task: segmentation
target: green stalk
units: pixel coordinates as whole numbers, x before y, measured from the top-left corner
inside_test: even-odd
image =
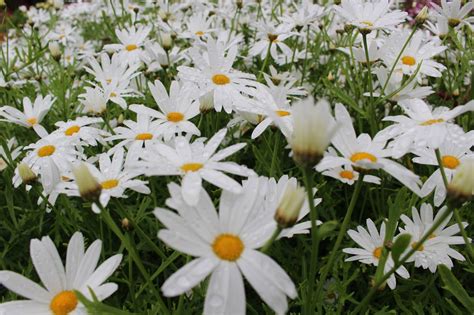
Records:
[[[265,244],[261,249],[262,254],[263,253],[267,253],[269,249],[273,243],[278,237],[280,234],[282,230],[283,229],[279,226],[277,226],[271,237]]]
[[[258,76],[257,81],[260,83],[263,77],[264,72],[268,63],[268,61],[270,57],[270,50],[273,43],[274,42],[270,41],[269,44],[267,51],[266,56],[263,63]]]
[[[375,134],[378,130],[377,124],[376,121],[376,114],[374,105],[372,101],[373,99],[373,80],[372,76],[370,59],[367,41],[367,34],[363,33],[365,34],[362,34],[363,38],[363,43],[365,54],[367,66],[368,74],[368,78],[367,78],[370,96],[370,98],[368,102],[369,104],[370,119],[369,120],[371,128],[372,135],[376,135]]]
[[[328,261],[323,271],[316,291],[315,300],[318,301],[324,284],[329,273],[329,271],[332,267],[334,263],[335,258],[342,241],[345,235],[349,224],[351,219],[351,216],[357,202],[358,197],[360,193],[363,181],[364,174],[360,174],[355,186],[348,209],[345,216],[340,230],[337,237],[336,242],[333,248]]]
[[[309,46],[309,34],[310,28],[308,24],[307,29],[306,36],[306,40],[305,49],[306,47],[305,54],[305,58],[303,64],[302,75],[300,83],[300,85],[303,85],[306,73],[307,61],[308,58],[307,57]]]
[[[313,178],[310,173],[311,169],[302,168],[303,172],[307,195],[308,200],[310,208],[311,234],[312,243],[311,250],[310,268],[309,275],[309,284],[307,294],[307,298],[309,302],[309,305],[306,305],[306,309],[305,314],[312,314],[313,307],[314,303],[313,294],[316,275],[318,255],[319,249],[319,241],[317,237],[316,222],[318,218],[317,210],[314,203],[313,186]]]

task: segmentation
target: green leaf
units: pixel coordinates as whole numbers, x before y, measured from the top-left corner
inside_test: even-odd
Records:
[[[395,263],[397,263],[398,262],[401,255],[406,249],[409,245],[411,240],[411,235],[409,234],[401,234],[401,235],[397,237],[392,247],[392,257]]]
[[[324,238],[336,228],[338,224],[338,222],[333,220],[334,221],[328,221],[317,227],[317,229],[316,234],[318,239],[322,239]]]
[[[461,284],[456,278],[448,267],[444,265],[438,265],[438,271],[445,285],[443,288],[448,291],[452,293],[455,298],[465,307],[469,310],[474,310],[474,298],[470,297]]]

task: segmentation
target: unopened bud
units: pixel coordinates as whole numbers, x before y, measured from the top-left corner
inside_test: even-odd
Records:
[[[122,114],[120,114],[117,119],[117,125],[121,125],[124,121],[124,115]]]
[[[457,88],[453,90],[452,95],[456,97],[459,96],[460,92],[458,88]]]
[[[200,104],[199,109],[201,113],[205,113],[211,111],[214,107],[214,100],[213,93],[212,91],[205,94],[199,98],[199,102]]]
[[[334,80],[334,76],[333,76],[332,72],[330,72],[327,77],[327,78],[329,81],[333,81]]]
[[[305,199],[305,190],[301,187],[288,185],[279,204],[274,217],[275,220],[281,228],[287,228],[292,226],[296,223],[301,209],[304,203]]]
[[[90,172],[86,164],[82,163],[78,166],[73,168],[73,172],[80,194],[82,198],[88,201],[97,201],[101,195],[102,187],[93,176]]]
[[[127,218],[123,218],[121,222],[121,225],[123,229],[128,230],[130,229],[130,223],[128,219]]]
[[[424,24],[428,17],[428,10],[427,6],[424,6],[419,12],[417,16],[415,17],[415,21],[418,26],[420,26]]]
[[[56,41],[51,41],[48,46],[49,48],[50,53],[54,60],[59,61],[61,57],[61,50],[58,42]]]
[[[454,175],[452,180],[449,184],[447,193],[450,200],[455,203],[460,204],[473,199],[474,191],[474,159],[467,159],[461,163],[461,165],[457,167],[456,173]]]
[[[162,33],[161,36],[161,44],[164,50],[170,50],[172,48],[172,44],[173,44],[171,35],[168,33]]]
[[[0,0],[0,8],[2,8],[6,6],[5,0]]]
[[[24,185],[30,185],[32,184],[37,180],[37,176],[27,164],[23,163],[20,163],[18,167],[18,171]]]

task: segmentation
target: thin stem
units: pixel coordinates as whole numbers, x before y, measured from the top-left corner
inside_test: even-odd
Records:
[[[273,152],[271,163],[270,171],[269,176],[270,178],[274,176],[275,169],[277,156],[279,152],[278,148],[279,148],[280,141],[280,137],[279,133],[276,133],[275,136]]]
[[[360,313],[365,314],[366,309],[368,303],[378,289],[391,275],[395,273],[398,268],[403,264],[417,251],[422,247],[424,243],[436,230],[450,215],[450,208],[442,213],[442,215],[438,218],[427,232],[425,232],[423,236],[418,242],[414,243],[410,251],[406,254],[382,277],[377,281],[366,296],[356,308],[353,313],[355,314]]]
[[[262,248],[261,251],[263,253],[267,253],[269,249],[273,243],[278,237],[280,234],[282,230],[283,229],[279,226],[277,226],[271,237],[265,244]]]
[[[258,82],[262,82],[261,81],[263,77],[264,72],[268,63],[268,61],[270,57],[270,50],[273,43],[270,39],[265,59],[260,70],[257,80]]]
[[[334,263],[335,258],[342,241],[346,233],[351,217],[353,211],[357,202],[358,197],[360,193],[363,181],[364,174],[360,174],[355,186],[348,209],[344,218],[341,228],[337,237],[336,242],[333,248],[328,261],[323,271],[322,272],[316,293],[315,298],[318,302],[324,283],[329,273],[329,271],[332,267]]]
[[[444,185],[447,191],[448,187],[448,183],[449,185],[447,178],[444,168],[444,166],[442,160],[441,154],[439,149],[435,149],[435,152],[437,160],[442,177]]]
[[[368,100],[369,106],[370,118],[369,120],[372,134],[376,134],[378,127],[377,129],[376,117],[375,108],[373,102],[372,103],[373,97],[373,82],[372,78],[371,65],[369,53],[369,50],[367,42],[367,34],[362,34],[363,38],[363,43],[365,54],[368,73],[368,77],[367,78],[370,96],[370,99]]]
[[[319,241],[317,237],[316,222],[318,218],[317,210],[314,203],[313,186],[313,179],[310,173],[311,169],[303,168],[304,179],[305,183],[310,210],[311,232],[312,243],[311,250],[311,255],[309,277],[309,283],[307,295],[307,298],[309,302],[309,309],[306,309],[306,314],[312,314],[313,306],[314,299],[312,298],[313,294],[316,275],[317,265],[319,246]]]
[[[309,34],[310,28],[308,24],[307,29],[306,35],[305,52],[305,56],[303,64],[302,74],[301,78],[300,85],[303,85],[306,73],[307,59],[309,40]]]

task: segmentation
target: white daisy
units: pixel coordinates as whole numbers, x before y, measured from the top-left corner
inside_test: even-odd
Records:
[[[32,239],[30,243],[30,252],[32,261],[38,275],[44,287],[39,285],[17,273],[9,271],[0,271],[0,284],[19,295],[28,299],[8,302],[0,304],[0,313],[11,315],[40,314],[87,314],[87,310],[79,301],[74,291],[80,291],[87,299],[92,300],[91,289],[99,301],[106,299],[116,291],[118,287],[115,283],[104,283],[114,272],[119,267],[122,257],[120,253],[109,258],[97,267],[101,251],[102,242],[98,240],[94,241],[85,251],[83,235],[77,231],[72,237],[67,248],[66,265],[63,266],[60,255],[51,239],[47,236],[40,239]]]
[[[105,92],[99,87],[92,88],[87,86],[85,89],[85,93],[79,95],[79,99],[81,103],[82,107],[82,112],[89,114],[99,115],[106,111],[109,98],[110,92]]]
[[[226,55],[223,49],[214,40],[209,39],[207,43],[207,52],[203,55],[196,53],[193,54],[194,68],[183,66],[178,67],[179,77],[184,81],[189,81],[197,84],[201,92],[200,96],[213,92],[214,106],[216,111],[220,112],[223,108],[229,114],[232,110],[244,107],[248,102],[244,95],[250,95],[254,94],[256,84],[254,75],[240,72],[233,69],[232,66],[237,55],[237,47],[231,47]]]
[[[275,27],[270,21],[266,23],[261,22],[256,25],[258,41],[253,45],[249,51],[249,56],[255,56],[259,55],[262,60],[266,58],[269,46],[270,46],[270,55],[274,60],[278,59],[281,53],[287,57],[291,57],[293,51],[284,43],[284,39],[285,40],[293,35],[290,31],[289,25],[281,24]]]
[[[52,133],[62,134],[71,138],[73,142],[78,142],[84,145],[96,146],[98,142],[104,144],[103,137],[108,135],[108,133],[101,129],[96,128],[94,125],[98,124],[103,122],[102,118],[93,118],[83,116],[85,117],[79,117],[74,120],[65,122],[60,121],[54,125],[59,128]]]
[[[351,229],[347,232],[352,239],[362,248],[344,248],[343,252],[354,256],[345,259],[346,262],[351,261],[360,261],[361,263],[375,265],[373,266],[378,266],[379,260],[381,256],[384,245],[385,231],[386,229],[385,222],[381,222],[380,233],[371,219],[367,219],[366,223],[367,225],[367,230],[361,226],[357,226],[357,231]],[[408,279],[410,275],[404,266],[400,266],[395,272],[404,279]],[[384,273],[386,273],[395,265],[390,253],[384,267]],[[396,286],[396,281],[395,274],[392,274],[387,281],[388,286],[393,290]]]
[[[36,97],[36,98],[33,104],[28,97],[23,97],[23,112],[22,112],[15,108],[10,106],[6,106],[0,107],[0,116],[6,118],[0,121],[6,121],[29,128],[32,127],[39,136],[42,137],[46,136],[48,133],[44,127],[40,125],[41,122],[45,116],[49,111],[54,103],[55,99],[48,95],[44,97],[40,95]]]
[[[189,120],[199,114],[199,102],[195,99],[196,91],[193,85],[186,85],[181,84],[177,81],[172,81],[169,96],[164,85],[157,79],[153,85],[150,81],[148,85],[155,101],[160,110],[158,111],[142,105],[131,105],[129,109],[139,114],[145,114],[157,119],[156,121],[161,124],[157,131],[163,135],[165,141],[169,141],[172,137],[183,133],[191,135],[200,135],[199,129]]]
[[[453,0],[448,2],[447,0],[441,0],[441,6],[435,3],[430,4],[438,15],[444,17],[448,22],[450,26],[455,27],[461,24],[467,25],[472,28],[470,24],[474,22],[474,17],[469,16],[474,6],[474,3],[471,1],[467,1],[465,5],[461,9],[462,0]]]
[[[95,81],[101,84],[102,87],[106,86],[111,83],[114,79],[120,81],[126,81],[128,86],[130,80],[139,75],[138,69],[139,65],[137,64],[129,66],[126,62],[124,62],[119,54],[114,54],[111,59],[108,54],[102,53],[100,56],[100,63],[94,58],[89,58],[89,63],[90,67],[83,67],[87,72],[94,76]]]
[[[204,305],[204,314],[244,314],[246,309],[244,284],[242,274],[263,300],[267,304],[278,314],[284,314],[288,308],[286,297],[295,298],[297,294],[295,286],[286,273],[274,260],[257,250],[271,237],[273,231],[262,231],[259,227],[255,227],[249,219],[259,210],[264,200],[259,195],[258,178],[253,178],[248,181],[239,195],[223,190],[218,215],[210,198],[203,188],[199,189],[200,196],[198,205],[190,207],[182,200],[175,198],[170,206],[180,214],[161,208],[155,209],[154,213],[166,228],[159,231],[158,237],[169,246],[192,256],[198,257],[169,277],[161,288],[165,296],[176,296],[184,293],[193,288],[211,274]]]
[[[103,49],[119,52],[123,61],[127,62],[130,64],[136,63],[140,61],[141,54],[143,53],[143,48],[146,40],[151,30],[150,26],[132,26],[127,29],[117,29],[115,33],[121,44],[113,44],[105,45]]]
[[[463,236],[453,236],[459,232],[459,226],[456,224],[446,227],[450,220],[452,212],[448,217],[422,245],[406,262],[415,262],[415,267],[421,267],[435,273],[438,265],[443,264],[450,268],[453,266],[451,258],[462,261],[466,259],[459,253],[448,245],[464,244]],[[407,247],[407,251],[417,246],[417,243],[432,226],[435,221],[446,211],[450,210],[446,207],[441,208],[433,219],[433,210],[431,205],[425,203],[421,205],[420,212],[414,207],[412,209],[412,219],[405,215],[400,217],[405,224],[404,228],[399,228],[400,233],[407,233],[411,235],[411,247]],[[462,223],[466,227],[467,223]]]
[[[451,121],[456,117],[468,111],[474,111],[474,101],[471,101],[464,105],[456,106],[453,110],[443,106],[439,106],[434,108],[420,99],[408,99],[399,102],[406,115],[388,116],[383,119],[385,121],[391,121],[396,123],[381,131],[378,135],[384,139],[394,139],[390,144],[394,157],[399,158],[415,147],[427,146],[433,149],[437,148],[441,145],[451,130],[459,129],[460,128]]]
[[[224,172],[240,176],[248,177],[255,174],[253,171],[234,162],[225,162],[221,160],[226,158],[245,147],[245,143],[235,144],[216,152],[217,149],[223,140],[227,132],[225,128],[218,132],[204,144],[204,139],[199,139],[191,143],[185,137],[176,137],[174,141],[174,147],[160,143],[155,144],[143,155],[143,162],[139,163],[140,169],[147,175],[182,175],[182,194],[185,201],[191,205],[196,205],[198,202],[203,179],[225,190],[228,190],[234,193],[240,193],[243,187],[235,180],[224,174]]]

